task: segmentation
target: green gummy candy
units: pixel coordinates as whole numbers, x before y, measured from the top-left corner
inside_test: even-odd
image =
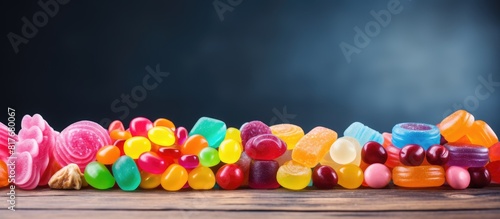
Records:
[[[113,187],[115,183],[115,180],[110,172],[106,167],[105,165],[96,161],[93,161],[87,165],[84,171],[84,177],[87,183],[94,188],[103,190],[108,189]]]
[[[112,166],[112,171],[116,181],[118,185],[122,190],[127,191],[133,191],[137,189],[141,181],[141,178],[139,170],[136,164],[132,158],[126,155],[119,158]]]
[[[221,143],[224,139],[226,134],[226,124],[222,121],[213,118],[205,117],[201,117],[196,123],[191,130],[189,134],[189,136],[191,136],[197,134],[202,135],[208,142],[209,146],[214,148],[218,148]]]

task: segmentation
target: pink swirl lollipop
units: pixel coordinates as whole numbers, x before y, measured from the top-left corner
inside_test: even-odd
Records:
[[[74,123],[64,129],[58,136],[54,152],[54,159],[63,167],[71,163],[77,164],[83,172],[87,164],[95,160],[97,151],[103,146],[112,144],[111,140],[108,134],[108,131],[98,124],[90,121],[81,121]]]

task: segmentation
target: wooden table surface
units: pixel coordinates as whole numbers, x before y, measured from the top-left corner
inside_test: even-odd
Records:
[[[500,184],[481,189],[453,190],[447,187],[443,187],[432,189],[403,189],[392,186],[386,189],[374,189],[362,188],[354,190],[341,189],[327,190],[308,189],[301,191],[290,191],[285,189],[269,190],[258,190],[244,189],[232,191],[220,190],[167,192],[161,189],[153,190],[141,190],[133,192],[126,192],[116,189],[105,191],[100,191],[88,188],[77,191],[64,191],[45,188],[29,191],[16,190],[16,212],[7,209],[8,204],[4,200],[0,212],[0,219],[19,218],[117,218],[122,219],[135,218],[287,218],[297,218],[304,219],[330,217],[356,217],[385,218],[389,217],[420,218],[424,216],[431,216],[435,218],[500,218]],[[1,188],[0,192],[5,200],[8,190]]]

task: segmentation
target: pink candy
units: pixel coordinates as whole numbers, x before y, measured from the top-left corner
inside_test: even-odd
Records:
[[[446,180],[447,182],[450,186],[451,187],[455,189],[465,189],[469,186],[470,180],[470,175],[467,169],[466,169],[462,167],[454,166],[450,166],[446,171]]]
[[[9,137],[17,141],[17,136],[9,136],[9,131],[7,126],[2,123],[0,123],[0,160],[2,160],[7,163],[7,160],[10,155],[10,152],[8,147]]]
[[[382,188],[388,185],[391,180],[391,172],[388,167],[384,165],[379,163],[369,165],[364,172],[364,178],[365,182],[369,187],[374,188]]]

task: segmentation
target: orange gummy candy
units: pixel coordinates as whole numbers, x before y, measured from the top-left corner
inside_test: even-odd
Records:
[[[7,166],[3,160],[0,160],[0,188],[5,187],[9,185],[8,178],[8,171]]]
[[[323,127],[318,126],[313,129],[301,138],[297,143],[294,148],[292,152],[292,159],[297,162],[311,168],[316,166],[322,158],[323,158],[337,138],[337,133],[330,129]]]
[[[470,140],[472,144],[480,145],[488,148],[497,142],[498,142],[498,139],[495,133],[487,123],[481,120],[476,120],[478,121],[475,121],[467,134],[468,139]]]
[[[175,131],[176,128],[173,122],[167,119],[163,118],[157,118],[159,119],[155,120],[153,124],[155,127],[160,126],[166,127],[172,129],[170,130]]]
[[[422,188],[425,187],[439,187],[445,183],[445,173],[443,167],[435,165],[428,165],[424,166],[398,166],[393,169],[392,174],[393,181],[395,185],[402,187]]]
[[[442,121],[438,126],[441,132],[441,135],[449,142],[454,142],[458,140],[463,136],[467,134],[474,122],[474,116],[466,111],[464,110],[458,110],[452,114],[442,120]]]

